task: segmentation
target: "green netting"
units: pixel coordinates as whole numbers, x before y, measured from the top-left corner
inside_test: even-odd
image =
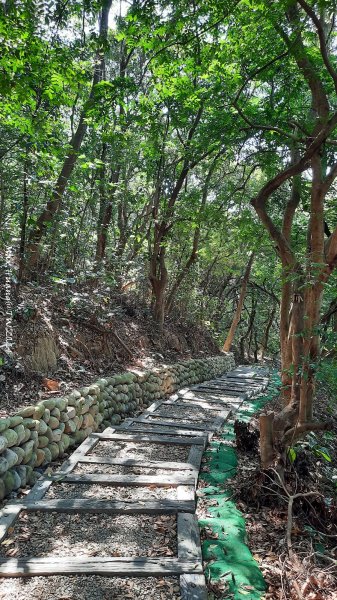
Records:
[[[210,505],[207,510],[211,517],[199,520],[200,527],[204,527],[211,531],[210,538],[203,541],[202,548],[204,561],[208,561],[205,573],[208,580],[215,581],[227,581],[232,600],[260,600],[267,588],[261,572],[246,543],[245,520],[231,499],[230,486],[225,482],[236,474],[237,460],[235,449],[227,444],[233,441],[234,437],[233,426],[227,423],[221,435],[223,441],[212,441],[204,455],[207,459],[208,472],[201,473],[200,477],[207,485],[202,491],[210,501]],[[248,422],[256,411],[273,397],[273,392],[279,380],[273,375],[267,394],[256,399],[245,402],[235,416],[239,420]]]

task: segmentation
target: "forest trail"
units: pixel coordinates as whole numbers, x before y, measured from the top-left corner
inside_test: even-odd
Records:
[[[0,598],[11,596],[12,600],[27,600],[33,597],[55,599],[138,598],[159,599],[207,600],[207,591],[203,570],[198,523],[196,515],[196,491],[203,452],[209,440],[238,409],[245,400],[263,391],[268,383],[266,372],[254,367],[238,367],[233,371],[213,380],[183,389],[169,398],[156,401],[139,416],[127,419],[118,427],[104,429],[104,433],[92,433],[63,464],[59,469],[42,477],[24,499],[6,504],[0,519],[1,558],[0,563]]]

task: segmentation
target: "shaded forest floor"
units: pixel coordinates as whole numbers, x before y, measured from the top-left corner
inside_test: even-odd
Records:
[[[90,383],[103,374],[107,376],[131,368],[146,369],[191,358],[203,357],[218,354],[219,349],[208,330],[195,324],[176,317],[169,318],[162,333],[157,329],[148,306],[131,293],[119,294],[111,291],[107,286],[89,283],[81,286],[63,286],[29,285],[20,287],[19,292],[11,297],[12,320],[6,320],[6,301],[3,290],[0,299],[0,345],[3,350],[6,340],[6,328],[10,327],[13,338],[14,357],[10,358],[4,351],[0,353],[0,417],[51,394],[62,395],[72,388]]]
[[[323,389],[319,391],[316,406],[316,413],[318,418],[331,420],[332,431],[323,433],[308,435],[305,441],[300,442],[293,448],[292,463],[286,466],[285,487],[290,495],[313,493],[308,497],[300,497],[294,501],[291,513],[292,517],[290,540],[292,546],[289,555],[287,540],[288,513],[289,499],[287,493],[281,484],[275,484],[275,473],[269,471],[261,474],[257,446],[253,441],[251,450],[244,449],[245,441],[239,442],[238,455],[239,459],[238,474],[230,483],[237,500],[237,505],[245,517],[249,547],[263,574],[268,587],[265,600],[337,600],[337,497],[336,493],[337,475],[337,441],[335,433],[337,426],[337,411],[328,395]],[[255,416],[250,425],[251,442],[258,427],[258,415]],[[277,410],[279,406],[279,399],[265,406],[263,410]]]

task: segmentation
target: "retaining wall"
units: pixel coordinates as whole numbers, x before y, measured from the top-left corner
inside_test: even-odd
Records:
[[[93,384],[74,391],[64,397],[49,398],[41,401],[37,404],[25,407],[13,416],[0,419],[0,500],[21,487],[34,483],[38,475],[34,468],[44,466],[56,459],[65,455],[71,448],[80,444],[91,432],[101,430],[107,426],[118,425],[124,418],[144,409],[157,399],[173,393],[184,386],[197,383],[214,378],[234,367],[234,359],[231,353],[203,359],[194,359],[145,372],[131,371],[98,380]]]

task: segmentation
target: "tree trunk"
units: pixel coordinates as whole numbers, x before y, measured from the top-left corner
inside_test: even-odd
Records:
[[[265,330],[262,341],[260,347],[260,354],[261,360],[263,360],[265,355],[265,353],[268,347],[269,336],[270,332],[275,316],[276,309],[274,307],[271,312],[269,316]]]
[[[24,260],[26,241],[26,234],[28,211],[29,204],[28,185],[28,153],[26,149],[26,157],[24,162],[23,183],[23,203],[22,207],[21,228],[20,238],[19,259],[19,266],[18,279],[20,285],[20,281],[21,283],[24,267]]]
[[[241,290],[238,303],[237,308],[234,315],[232,323],[225,342],[223,348],[224,352],[229,352],[233,341],[238,324],[240,320],[242,310],[247,288],[248,283],[253,262],[255,253],[253,252],[250,257],[245,271],[242,283]]]
[[[88,110],[94,102],[95,96],[96,86],[99,82],[104,71],[104,44],[107,37],[109,12],[112,4],[112,0],[103,0],[102,12],[100,21],[99,42],[100,46],[96,56],[92,85],[89,97],[83,109],[78,122],[77,128],[69,144],[69,148],[60,173],[55,185],[52,195],[45,208],[38,217],[36,224],[29,237],[29,242],[27,246],[27,251],[26,270],[29,272],[36,268],[39,260],[41,240],[48,226],[60,208],[65,190],[77,160],[78,154],[84,137],[87,130],[86,115]]]

